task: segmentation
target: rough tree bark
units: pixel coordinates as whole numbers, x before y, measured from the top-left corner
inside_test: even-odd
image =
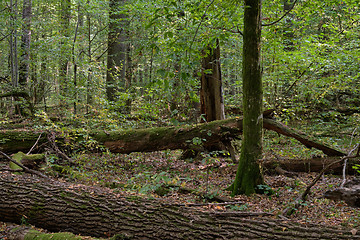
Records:
[[[203,114],[207,122],[225,119],[224,108],[223,92],[220,62],[220,46],[219,41],[217,38],[215,47],[210,44],[204,53],[205,56],[202,59],[202,64],[201,85],[200,94],[201,114]]]
[[[101,189],[97,187],[89,187],[81,185],[71,185],[67,183],[50,180],[45,181],[41,179],[27,175],[20,176],[6,173],[1,173],[0,178],[0,220],[20,223],[22,219],[33,225],[52,231],[65,231],[97,237],[107,237],[115,235],[128,239],[260,239],[358,239],[360,234],[352,235],[350,229],[305,224],[300,225],[288,220],[280,220],[243,212],[205,212],[192,208],[164,203],[160,200],[156,201],[144,199],[134,196],[127,197],[120,193],[115,193],[108,189]]]

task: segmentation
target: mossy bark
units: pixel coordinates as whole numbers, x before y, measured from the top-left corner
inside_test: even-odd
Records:
[[[240,137],[242,132],[243,124],[242,118],[234,118],[230,119],[214,121],[208,123],[182,127],[167,127],[129,130],[125,131],[114,131],[110,132],[99,130],[95,130],[88,133],[95,140],[107,147],[111,152],[120,153],[143,152],[159,151],[168,149],[172,150],[177,149],[188,149],[195,146],[191,146],[194,138],[201,140],[201,147],[210,147]],[[41,133],[41,137],[33,151],[39,151],[38,147],[42,146],[47,140],[47,133],[21,130],[0,130],[0,150],[7,153],[15,153],[20,151],[27,152],[35,143]],[[293,137],[309,148],[313,147],[322,150],[327,156],[344,156],[345,154],[329,146],[296,131],[274,120],[265,118],[263,121],[263,127],[267,129],[275,131],[286,136]],[[60,144],[65,141],[63,138],[59,137],[55,140]],[[75,135],[72,139],[76,139]]]
[[[244,24],[243,39],[243,94],[243,137],[240,160],[232,191],[232,195],[243,194],[250,194],[255,192],[256,186],[263,183],[263,179],[258,162],[262,155],[262,138],[263,116],[262,112],[263,104],[262,100],[263,96],[260,59],[261,17],[261,0],[245,0]]]
[[[127,198],[124,192],[114,192],[110,189],[86,186],[78,184],[74,185],[49,179],[47,180],[27,175],[16,175],[5,173],[0,175],[0,220],[19,223],[22,219],[31,224],[54,232],[63,231],[98,237],[110,237],[118,234],[125,239],[356,239],[360,237],[359,232],[352,236],[351,229],[303,224],[299,225],[289,220],[283,220],[265,216],[266,214],[259,216],[255,214],[240,212],[205,212],[190,207],[173,205],[159,200],[152,200],[135,197]]]
[[[43,154],[34,154],[26,155],[26,154],[22,152],[15,153],[17,154],[12,155],[12,159],[21,164],[31,169],[33,169],[38,170],[41,166],[41,164],[45,163],[45,155]],[[10,162],[9,165],[10,168],[14,170],[18,169],[22,169],[21,167],[12,162]]]

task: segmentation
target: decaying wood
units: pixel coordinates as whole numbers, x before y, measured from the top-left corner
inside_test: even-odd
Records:
[[[290,159],[286,158],[282,159],[275,159],[277,160],[271,159],[262,161],[262,166],[266,169],[270,170],[279,167],[282,169],[291,173],[302,172],[319,172],[328,165],[332,164],[328,169],[327,167],[326,173],[341,175],[343,170],[343,161],[337,162],[342,158],[338,157],[315,157],[317,158],[301,159]],[[348,159],[348,166],[346,170],[346,174],[354,174],[355,170],[351,167],[360,162],[356,159]],[[287,175],[280,172],[277,173]]]
[[[1,151],[0,150],[0,155],[4,156],[7,160],[13,164],[14,164],[21,168],[24,172],[34,174],[47,179],[47,176],[40,172],[29,168],[25,165],[24,164],[13,159],[5,153]]]
[[[324,193],[324,197],[330,199],[337,201],[342,200],[346,202],[349,206],[354,207],[360,207],[360,179],[355,179],[346,183],[343,187],[335,189],[336,190],[330,190]]]
[[[137,197],[125,196],[107,189],[78,185],[71,185],[65,182],[59,182],[52,180],[43,181],[40,177],[25,175],[20,176],[4,173],[0,175],[0,221],[18,222],[22,219],[31,224],[54,232],[59,231],[66,231],[84,235],[90,235],[96,237],[108,237],[119,233],[119,237],[125,237],[132,239],[275,239],[356,239],[360,237],[356,232],[354,236],[348,228],[304,224],[297,224],[289,220],[283,220],[261,216],[247,216],[240,212],[210,212],[182,206],[171,205],[160,201],[148,200]]]
[[[92,138],[105,146],[112,152],[120,153],[143,152],[159,151],[168,149],[173,150],[178,149],[207,148],[228,142],[240,136],[242,132],[242,118],[233,118],[231,119],[215,121],[207,123],[181,127],[163,127],[143,129],[138,129],[122,131],[93,131],[88,133]],[[21,151],[25,152],[31,148],[42,132],[43,134],[39,140],[39,144],[46,142],[48,133],[43,132],[17,131],[0,131],[0,149],[5,152],[10,153]],[[264,120],[264,128],[275,131],[279,133],[296,139],[303,144],[310,148],[314,147],[322,151],[329,156],[344,156],[345,154],[325,144],[321,143],[282,124],[274,120],[265,118]],[[57,142],[65,141],[58,136]]]
[[[289,215],[297,209],[301,204],[302,203],[306,201],[307,196],[310,192],[311,188],[317,183],[324,173],[334,165],[339,163],[343,163],[349,159],[354,159],[359,157],[360,151],[360,145],[357,145],[356,149],[358,149],[357,153],[354,155],[349,155],[353,152],[352,151],[346,156],[342,157],[341,159],[331,163],[324,167],[313,181],[309,184],[305,190],[290,206],[286,208],[283,212],[284,215]],[[356,197],[348,198],[352,200],[349,200],[349,201],[360,206],[360,203],[357,203],[357,198],[355,198],[359,195],[354,196]],[[328,195],[330,196],[330,197],[335,195],[332,194]],[[355,150],[355,149],[356,148],[352,149]],[[355,199],[356,201],[353,200]]]
[[[346,182],[345,175],[344,173],[343,178],[343,182],[340,187],[334,190],[327,191],[324,195],[325,198],[327,198],[335,200],[344,200],[349,206],[356,207],[360,207],[360,179],[356,179]],[[355,148],[350,152],[348,156],[344,157],[343,160],[347,160],[353,158],[355,159],[360,157],[360,144],[357,144]],[[356,150],[357,148],[357,152],[354,156],[350,156],[351,153]]]
[[[264,128],[269,129],[267,130],[272,130],[278,133],[286,136],[291,137],[297,140],[304,145],[309,148],[315,148],[320,150],[325,154],[328,156],[345,156],[346,154],[327,145],[319,142],[316,140],[306,135],[295,130],[290,128],[284,124],[283,124],[272,119],[264,119]]]

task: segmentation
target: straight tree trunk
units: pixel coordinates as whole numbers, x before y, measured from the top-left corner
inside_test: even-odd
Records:
[[[284,221],[274,218],[266,217],[266,213],[262,214],[239,212],[208,212],[166,202],[143,199],[137,196],[127,196],[120,192],[116,193],[106,188],[90,187],[78,184],[74,185],[49,179],[45,180],[27,175],[17,175],[2,173],[0,177],[0,220],[19,223],[23,220],[33,225],[52,231],[68,231],[76,234],[89,235],[96,237],[110,237],[116,235],[117,239],[293,239],[356,239],[360,237],[359,233],[351,234],[351,229],[304,224],[299,225],[289,220]]]
[[[60,5],[60,36],[62,39],[60,43],[60,48],[59,71],[59,85],[60,95],[64,97],[68,97],[68,67],[69,59],[71,59],[69,55],[70,50],[67,43],[68,43],[70,35],[70,29],[71,7],[71,0],[61,0]],[[65,102],[60,100],[60,105]]]
[[[259,165],[258,160],[262,158],[262,138],[263,116],[262,107],[263,109],[263,95],[261,71],[260,48],[261,50],[261,0],[245,0],[244,24],[243,39],[243,118],[243,136],[240,159],[235,180],[232,186],[232,195],[243,194],[251,194],[255,192],[257,185],[263,184],[263,177]]]
[[[219,41],[217,38],[215,47],[210,44],[204,53],[204,56],[202,60],[202,66],[201,83],[200,96],[201,112],[204,116],[206,121],[208,122],[216,120],[221,120],[225,118],[224,109],[223,91],[222,82],[221,72],[220,55],[220,48]]]
[[[107,99],[112,102],[117,101],[116,95],[118,91],[124,91],[126,86],[126,65],[127,41],[128,39],[125,27],[128,25],[127,16],[123,13],[118,13],[121,9],[120,7],[125,4],[125,0],[109,0],[110,14],[108,40],[107,72],[106,79],[106,89]]]
[[[16,29],[17,21],[17,14],[18,16],[17,10],[18,12],[17,5],[17,0],[10,0],[10,32],[11,30],[10,39],[10,64],[11,76],[12,86],[14,87],[18,87],[19,82],[18,78],[19,78],[18,60],[17,39],[18,39],[17,34],[17,27]]]
[[[23,22],[22,27],[21,48],[21,57],[19,67],[19,83],[21,87],[26,88],[26,84],[29,82],[30,72],[30,53],[31,31],[31,27],[32,5],[32,1],[30,0],[24,0],[23,3],[22,20]]]

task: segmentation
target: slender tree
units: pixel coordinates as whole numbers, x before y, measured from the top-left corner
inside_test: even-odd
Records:
[[[71,0],[61,0],[60,5],[60,33],[62,38],[61,45],[61,49],[59,61],[59,76],[60,94],[63,96],[67,96],[68,88],[67,75],[68,77],[68,64],[70,59],[69,56],[69,51],[67,42],[69,41],[70,33],[70,29],[71,7]]]
[[[32,5],[32,1],[30,0],[24,0],[23,3],[22,19],[23,21],[22,31],[21,44],[21,55],[19,67],[19,84],[23,87],[28,83],[30,74],[30,52],[31,30],[31,25]]]
[[[10,0],[10,32],[11,30],[10,37],[10,58],[11,78],[13,88],[18,86],[18,59],[17,54],[18,56],[17,45],[17,31],[16,27],[17,15],[17,0]]]
[[[259,166],[258,161],[262,156],[262,135],[263,117],[262,113],[263,101],[263,91],[262,85],[260,52],[261,46],[261,0],[245,0],[244,24],[243,39],[243,127],[243,135],[240,160],[235,180],[232,186],[232,195],[243,194],[251,194],[255,192],[256,186],[263,183],[263,177]]]

